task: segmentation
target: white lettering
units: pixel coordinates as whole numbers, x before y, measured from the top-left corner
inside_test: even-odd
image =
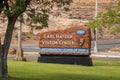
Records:
[[[74,41],[69,40],[69,41],[57,40],[59,41],[54,41],[42,40],[42,42],[41,40],[42,44],[53,45],[73,45],[74,43]]]
[[[46,38],[51,39],[49,38],[54,39],[52,38],[61,39],[69,39],[73,38],[73,36],[69,34],[45,34],[44,33],[43,38]]]
[[[43,37],[46,38],[55,38],[54,35],[48,35],[44,34]]]
[[[56,36],[54,37],[62,39],[63,38],[67,39],[72,38],[72,35],[62,34],[56,34]]]

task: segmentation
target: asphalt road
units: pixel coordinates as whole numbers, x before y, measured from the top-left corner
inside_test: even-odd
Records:
[[[115,48],[120,47],[120,40],[99,40],[98,43],[98,50],[99,52],[103,52],[109,50],[111,48]],[[38,44],[23,44],[22,47],[24,52],[39,52],[39,48]],[[92,42],[91,51],[93,51],[94,43],[95,42]],[[17,50],[17,45],[11,45],[11,48],[16,48]]]

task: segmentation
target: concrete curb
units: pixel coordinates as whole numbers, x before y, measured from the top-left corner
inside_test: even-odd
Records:
[[[110,55],[100,55],[94,54],[90,56],[93,57],[100,57],[113,58],[120,58],[120,56]]]
[[[100,52],[96,53],[92,53],[91,56],[92,57],[99,57],[112,58],[120,58],[120,52]]]

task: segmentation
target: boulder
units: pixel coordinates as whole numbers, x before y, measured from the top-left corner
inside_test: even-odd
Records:
[[[16,49],[12,48],[10,48],[8,54],[14,55],[15,53],[16,55]]]

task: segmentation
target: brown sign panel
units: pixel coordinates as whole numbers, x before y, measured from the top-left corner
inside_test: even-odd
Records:
[[[85,26],[73,26],[75,27],[63,28],[55,30],[50,30],[41,32],[40,35],[39,45],[40,49],[40,54],[56,54],[61,55],[65,54],[70,55],[88,55],[90,54],[91,42],[91,35],[90,28]]]

